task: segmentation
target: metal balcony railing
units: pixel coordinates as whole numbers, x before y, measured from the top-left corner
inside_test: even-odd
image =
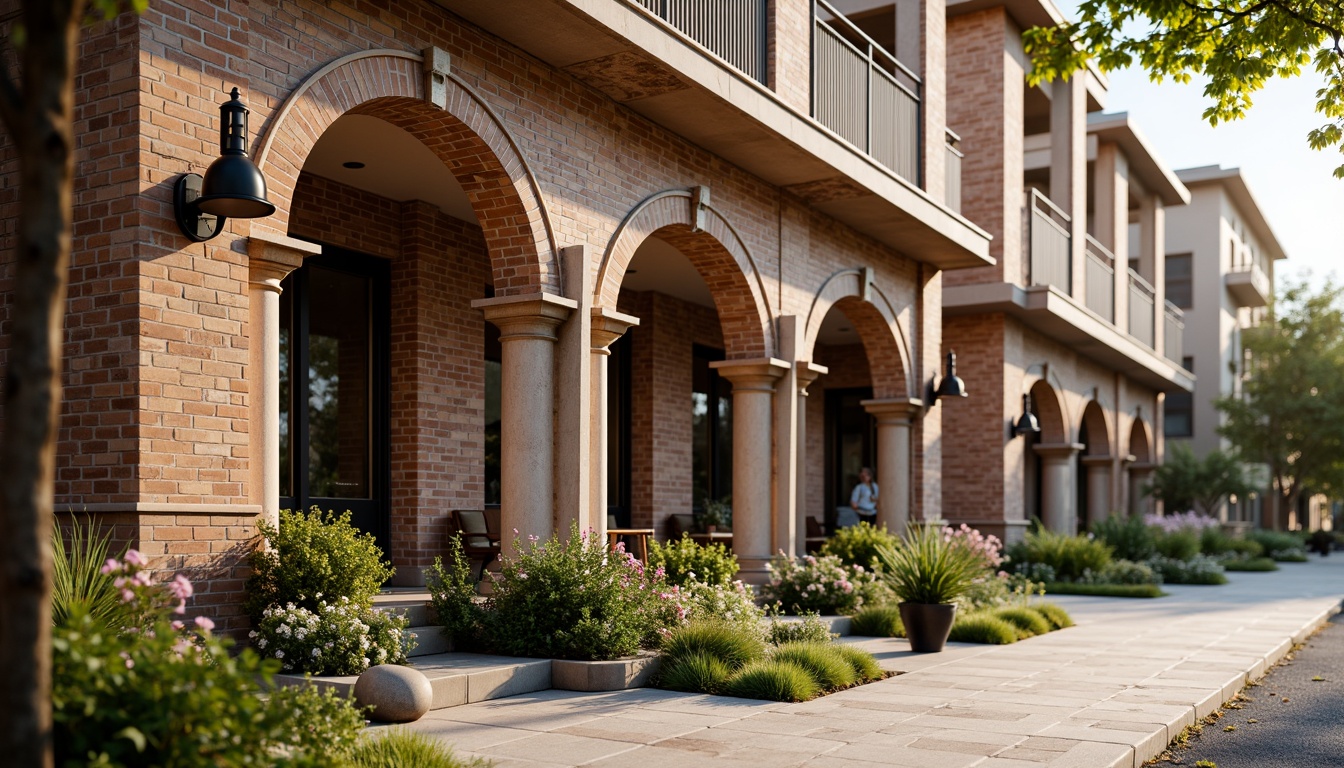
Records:
[[[946,134],[946,160],[945,205],[957,213],[961,212],[962,187],[961,183],[963,154],[958,147],[960,137],[948,128]]]
[[[815,119],[901,177],[916,184],[920,183],[920,163],[921,83],[919,77],[849,21],[825,0],[813,0],[812,114]]]
[[[1039,191],[1032,189],[1029,196],[1030,280],[1031,285],[1054,285],[1067,295],[1072,289],[1070,217]]]
[[[1154,348],[1155,298],[1155,289],[1142,277],[1131,268],[1128,273],[1129,277],[1129,334],[1150,348]]]
[[[733,0],[725,2],[707,2],[703,0],[633,0],[636,4],[646,9],[742,72],[761,83],[766,83],[767,64],[766,15],[767,0]]]
[[[1115,295],[1114,274],[1115,259],[1111,252],[1088,234],[1086,239],[1085,282],[1085,295],[1086,307],[1108,321],[1114,324],[1114,299]]]
[[[1184,328],[1183,311],[1170,301],[1164,301],[1164,353],[1166,358],[1178,365],[1183,365],[1183,334]]]

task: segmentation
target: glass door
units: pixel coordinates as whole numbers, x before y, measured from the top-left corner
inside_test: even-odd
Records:
[[[389,553],[387,503],[389,474],[388,447],[388,269],[385,261],[325,248],[321,256],[311,258],[286,279],[281,296],[281,506],[351,512],[354,526],[374,535],[383,551]]]

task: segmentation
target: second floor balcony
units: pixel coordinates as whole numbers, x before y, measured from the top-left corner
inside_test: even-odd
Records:
[[[1264,270],[1254,262],[1232,267],[1225,275],[1225,284],[1233,299],[1242,307],[1263,307],[1267,305],[1272,293],[1272,282]]]

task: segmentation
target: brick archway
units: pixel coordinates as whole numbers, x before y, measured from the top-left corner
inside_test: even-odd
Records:
[[[479,220],[490,255],[496,296],[544,292],[562,295],[557,251],[537,185],[514,141],[483,99],[449,73],[434,72],[436,87],[442,85],[442,107],[425,99],[425,61],[421,55],[397,51],[366,51],[339,58],[313,73],[296,88],[269,121],[256,149],[257,163],[267,180],[270,197],[277,207],[275,224],[287,230],[295,186],[307,156],[327,128],[342,114],[359,114],[380,118],[412,134],[439,157],[465,191]]]
[[[830,276],[815,295],[805,323],[802,356],[806,359],[813,358],[816,341],[825,317],[832,310],[842,311],[860,337],[869,365],[874,399],[919,397],[912,379],[908,343],[894,308],[885,295],[871,280],[871,273],[865,267],[839,271]]]
[[[1081,425],[1086,427],[1088,438],[1087,454],[1097,456],[1110,455],[1111,439],[1111,432],[1110,423],[1105,410],[1097,400],[1090,400],[1085,407],[1082,416]]]
[[[593,303],[597,307],[616,307],[624,275],[638,247],[649,237],[656,236],[674,247],[687,257],[706,284],[715,302],[728,359],[751,359],[774,355],[776,345],[768,300],[761,276],[742,239],[722,214],[708,203],[708,189],[701,187],[689,190],[667,190],[646,199],[628,215],[616,230],[599,265],[594,285]]]

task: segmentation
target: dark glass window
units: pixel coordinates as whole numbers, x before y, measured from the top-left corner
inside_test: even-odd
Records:
[[[630,335],[626,334],[611,344],[607,368],[607,492],[608,514],[615,516],[619,527],[631,527],[630,508],[631,500],[630,477],[632,469],[630,442],[631,438],[631,370]]]
[[[1164,435],[1168,437],[1188,437],[1193,436],[1193,396],[1190,392],[1176,391],[1166,394],[1164,406]],[[1182,367],[1189,371],[1193,371],[1193,357],[1187,356],[1182,358]]]
[[[501,492],[502,382],[502,354],[499,329],[489,322],[485,323],[485,358],[484,371],[485,385],[484,440],[485,504],[490,505],[500,504]]]
[[[825,511],[827,526],[835,525],[836,507],[849,506],[853,488],[858,484],[859,470],[865,466],[875,470],[877,461],[876,448],[876,422],[863,406],[861,401],[872,398],[871,388],[826,390],[826,427],[827,497],[830,501]],[[875,479],[881,489],[884,478],[878,475]]]
[[[731,383],[720,376],[709,364],[723,359],[723,352],[697,346],[693,350],[692,396],[692,486],[695,508],[699,508],[705,498],[722,500],[732,495],[732,462]]]
[[[1165,267],[1166,287],[1166,299],[1181,309],[1189,309],[1193,307],[1193,283],[1192,260],[1191,254],[1166,255]]]

